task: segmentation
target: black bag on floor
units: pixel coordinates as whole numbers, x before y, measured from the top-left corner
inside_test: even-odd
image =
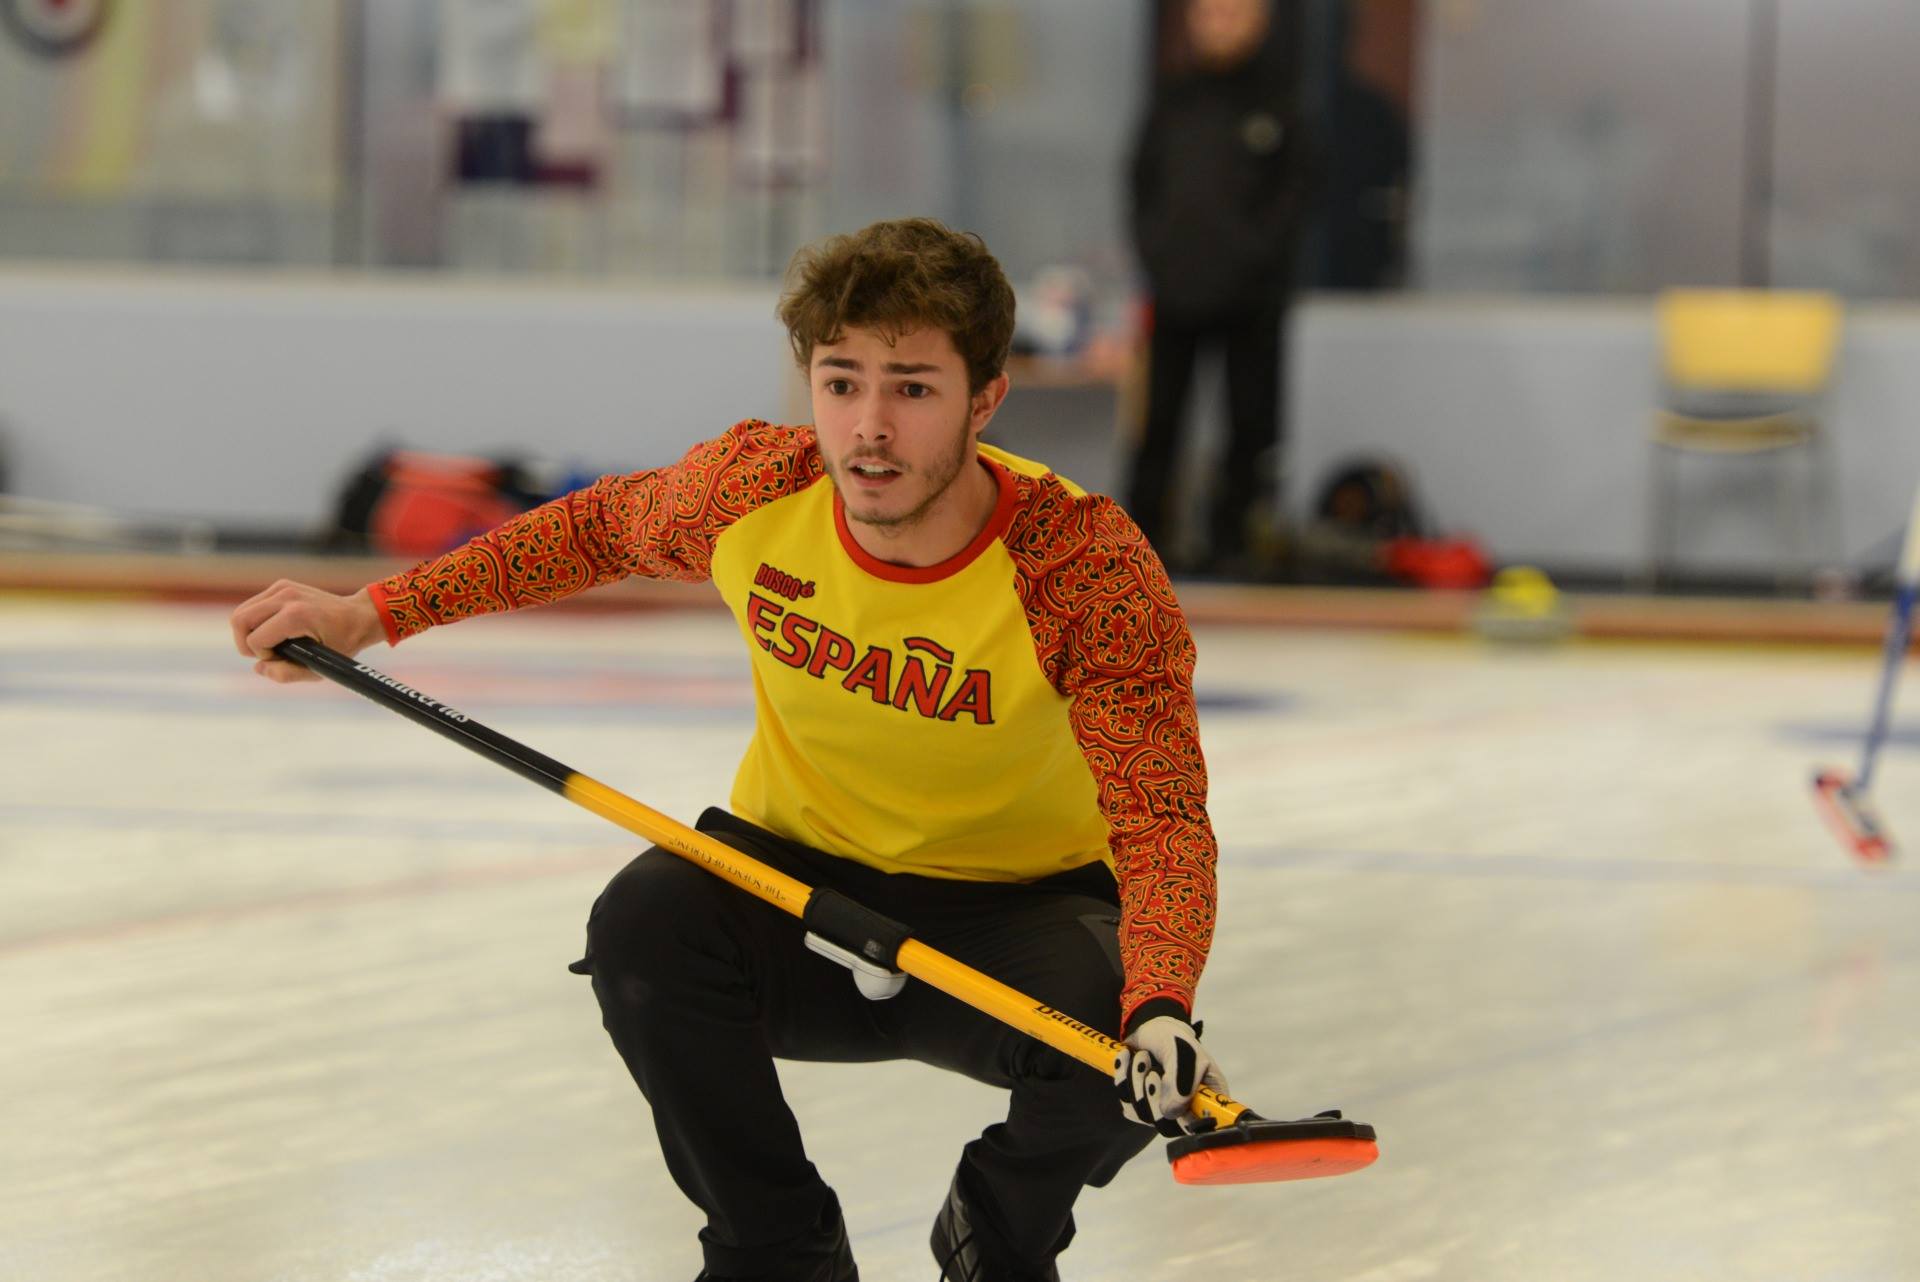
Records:
[[[1470,537],[1438,537],[1429,529],[1404,471],[1386,460],[1365,458],[1343,461],[1330,471],[1315,500],[1313,523],[1302,533],[1300,555],[1305,577],[1324,582],[1363,585],[1404,585],[1434,588],[1470,589],[1484,586],[1490,576],[1489,560],[1480,545]]]

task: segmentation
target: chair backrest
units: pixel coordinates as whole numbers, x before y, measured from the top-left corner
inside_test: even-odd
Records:
[[[1827,382],[1833,366],[1843,313],[1837,297],[1824,292],[1755,290],[1684,290],[1663,292],[1657,305],[1664,368],[1669,386],[1677,390],[1802,394],[1816,394]]]

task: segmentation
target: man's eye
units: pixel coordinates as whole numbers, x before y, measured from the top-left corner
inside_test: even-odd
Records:
[[[908,383],[903,385],[902,393],[911,399],[921,399],[931,394],[932,390],[928,385],[917,383]]]
[[[831,379],[824,385],[829,393],[837,396],[847,394],[851,389],[850,381],[843,379]]]

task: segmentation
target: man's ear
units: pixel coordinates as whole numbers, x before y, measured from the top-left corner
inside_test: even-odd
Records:
[[[1004,400],[1010,388],[1010,377],[1004,371],[970,396],[970,427],[977,434],[983,431]]]

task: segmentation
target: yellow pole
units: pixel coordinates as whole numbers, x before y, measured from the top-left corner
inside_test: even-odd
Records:
[[[755,859],[577,771],[567,776],[561,791],[567,799],[692,862],[795,917],[802,917],[812,888]],[[989,977],[915,939],[908,939],[897,952],[898,969],[1094,1068],[1110,1073],[1116,1056],[1124,1049],[1122,1043]],[[1247,1108],[1208,1087],[1200,1087],[1191,1106],[1195,1114],[1212,1118],[1221,1126],[1231,1125]]]
[[[294,638],[277,645],[275,653],[368,697],[728,881],[803,921],[812,888],[595,780],[487,728],[458,711],[309,638]],[[910,938],[901,945],[896,960],[901,971],[1107,1074],[1122,1044]],[[1245,1106],[1202,1086],[1190,1106],[1193,1112],[1226,1127],[1247,1113]]]

